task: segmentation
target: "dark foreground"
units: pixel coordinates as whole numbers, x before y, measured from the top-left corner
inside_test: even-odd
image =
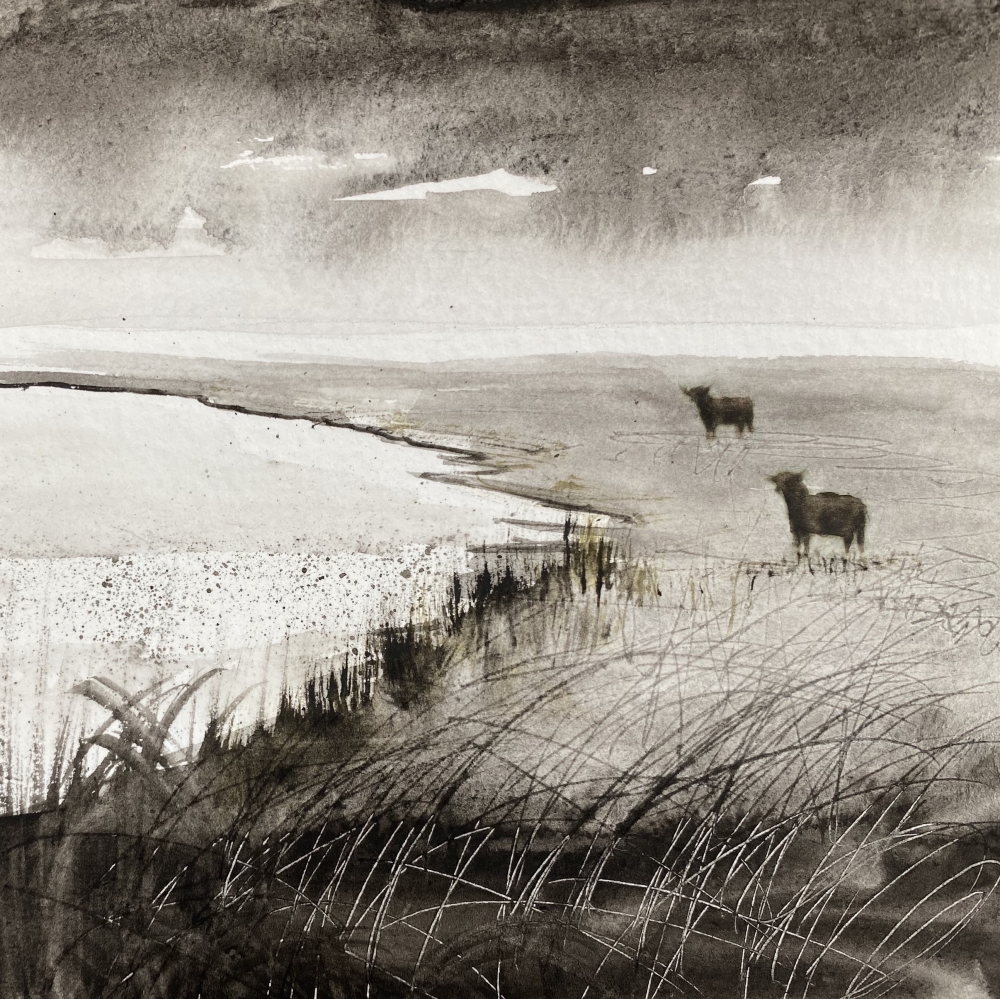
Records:
[[[568,531],[565,541],[527,561],[496,558],[476,578],[457,585],[439,620],[370,636],[370,677],[331,677],[290,698],[276,722],[237,742],[218,729],[188,757],[167,752],[169,731],[191,688],[166,701],[94,685],[89,695],[110,709],[109,723],[90,740],[108,753],[88,776],[71,753],[43,812],[5,819],[0,987],[5,995],[79,997],[440,996],[572,997],[677,994],[776,996],[950,995],[945,986],[984,990],[1000,982],[1000,965],[982,936],[994,914],[1000,852],[993,822],[972,818],[960,787],[989,791],[996,755],[987,729],[947,722],[948,699],[892,655],[919,624],[866,645],[843,631],[830,671],[791,662],[778,671],[739,665],[762,654],[740,644],[751,623],[730,628],[726,699],[708,698],[719,667],[696,659],[731,612],[705,610],[695,586],[678,594],[604,535]],[[796,614],[797,588],[838,600],[869,592],[868,578],[881,573],[883,598],[902,577],[899,568],[872,562],[811,574],[790,564],[747,568],[748,589],[786,598],[775,613]],[[676,649],[674,674],[644,687],[652,647]],[[679,735],[676,710],[690,716],[690,736]],[[845,669],[841,649],[854,642],[853,666]],[[575,713],[587,716],[586,731],[572,732]]]

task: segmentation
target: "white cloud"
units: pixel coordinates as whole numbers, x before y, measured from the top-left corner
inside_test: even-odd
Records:
[[[657,168],[647,166],[642,168],[642,172],[644,176],[648,176],[653,175],[657,173]]]
[[[260,166],[276,169],[303,171],[318,169],[344,169],[347,165],[339,161],[328,163],[324,155],[320,153],[310,153],[275,155],[271,156],[255,155],[252,150],[246,150],[234,160],[221,166],[220,169],[232,169],[238,167],[249,167],[256,170]],[[258,141],[272,141],[272,139]]]
[[[483,190],[492,190],[509,196],[521,197],[558,190],[556,185],[545,184],[539,180],[512,175],[502,168],[486,174],[437,182],[426,182],[389,190],[375,192],[336,199],[340,201],[382,200],[424,200],[428,194],[441,194]]]
[[[155,245],[142,251],[115,251],[102,239],[85,237],[71,240],[55,239],[31,250],[31,257],[39,259],[80,260],[162,258],[220,256],[226,253],[226,247],[204,232],[204,226],[207,220],[188,205],[177,225],[173,239],[166,247]]]
[[[780,185],[781,181],[780,177],[774,176],[764,176],[766,177],[761,177],[747,185],[749,187],[774,186]]]

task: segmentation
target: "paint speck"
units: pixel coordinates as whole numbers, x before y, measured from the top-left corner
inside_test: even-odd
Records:
[[[642,174],[645,176],[649,176],[653,175],[657,173],[657,168],[647,166],[642,168]]]

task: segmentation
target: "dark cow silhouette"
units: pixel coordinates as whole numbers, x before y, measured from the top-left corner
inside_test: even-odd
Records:
[[[867,510],[863,501],[853,496],[827,492],[810,494],[803,481],[804,472],[783,471],[769,477],[786,502],[791,531],[796,545],[797,558],[809,555],[810,539],[812,535],[842,537],[846,555],[855,539],[860,553],[864,550]]]
[[[706,430],[706,437],[710,439],[715,437],[717,427],[723,425],[734,425],[739,435],[743,435],[744,429],[754,430],[753,421],[754,417],[753,402],[749,397],[723,397],[715,398],[710,395],[710,386],[697,386],[692,388],[682,388],[683,393],[694,401]]]

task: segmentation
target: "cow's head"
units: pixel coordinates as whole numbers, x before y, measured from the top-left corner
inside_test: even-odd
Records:
[[[775,484],[775,490],[779,492],[784,492],[790,488],[794,488],[803,484],[805,471],[795,472],[787,471],[783,471],[768,477],[771,482]]]
[[[702,386],[697,386],[690,388],[681,387],[684,394],[693,400],[697,401],[702,400],[708,400],[710,390],[710,386],[706,385]]]

